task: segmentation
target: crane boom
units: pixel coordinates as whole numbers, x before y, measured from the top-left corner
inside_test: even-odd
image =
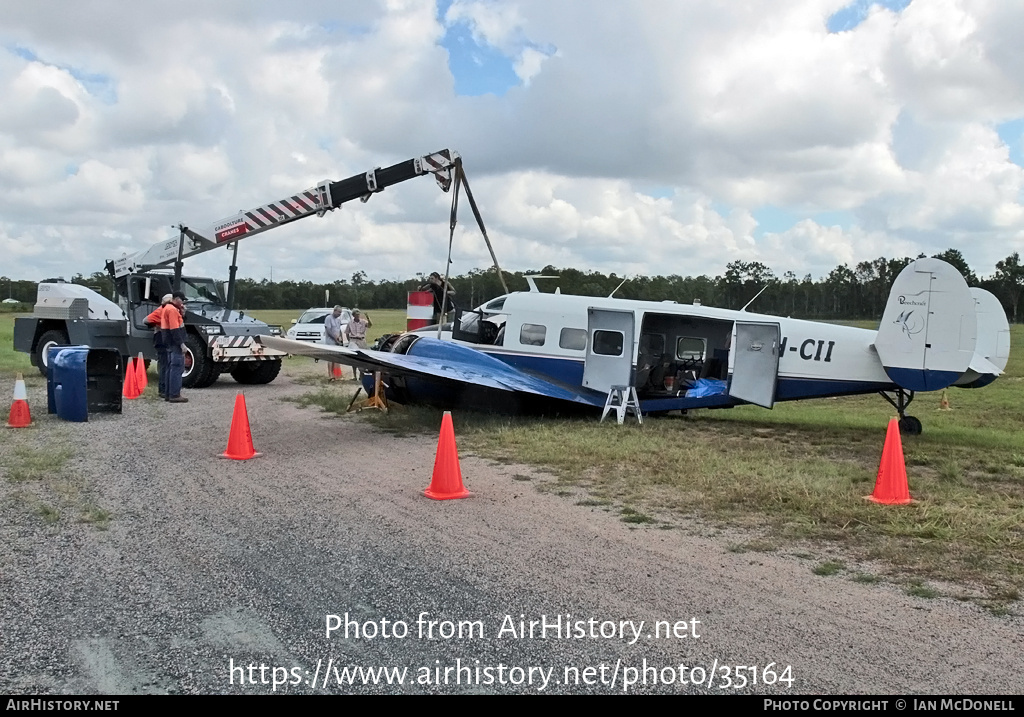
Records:
[[[156,243],[146,251],[107,262],[107,269],[115,279],[130,274],[176,263],[184,259],[315,214],[321,216],[356,198],[366,201],[375,193],[395,184],[426,174],[433,174],[442,191],[448,191],[452,183],[452,172],[460,160],[457,152],[446,149],[434,153],[407,160],[385,168],[379,168],[338,181],[325,180],[302,192],[222,219],[199,232],[185,225],[178,225],[179,237]]]

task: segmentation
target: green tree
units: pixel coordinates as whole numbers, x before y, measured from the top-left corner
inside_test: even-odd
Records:
[[[979,282],[977,276],[969,266],[959,250],[950,248],[932,257],[945,261],[955,267],[963,276],[969,286],[977,286]]]
[[[1015,252],[997,263],[994,278],[1000,288],[1010,303],[1013,323],[1017,323],[1018,317],[1017,310],[1021,294],[1024,289],[1024,268],[1021,264],[1019,253]]]

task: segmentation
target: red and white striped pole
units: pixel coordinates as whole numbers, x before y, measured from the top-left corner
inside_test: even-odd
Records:
[[[407,330],[410,331],[422,328],[428,326],[432,323],[433,314],[434,294],[430,291],[408,291],[407,316]]]

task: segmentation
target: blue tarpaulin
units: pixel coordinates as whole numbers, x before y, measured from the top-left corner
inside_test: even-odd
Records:
[[[711,379],[703,378],[696,381],[692,388],[688,389],[685,395],[688,398],[695,398],[719,395],[725,395],[727,388],[727,382],[723,380]]]

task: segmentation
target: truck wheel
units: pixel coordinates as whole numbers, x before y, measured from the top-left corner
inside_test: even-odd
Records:
[[[182,380],[183,388],[204,388],[215,382],[219,374],[211,358],[207,352],[208,347],[197,335],[189,333],[186,340],[184,354],[184,366]]]
[[[238,383],[251,385],[271,383],[278,375],[282,364],[281,360],[272,360],[260,361],[242,361],[230,372],[232,376]]]
[[[34,362],[44,377],[47,375],[47,355],[50,348],[56,346],[64,346],[69,345],[69,340],[67,335],[64,330],[57,329],[45,332],[40,338],[37,344]]]

